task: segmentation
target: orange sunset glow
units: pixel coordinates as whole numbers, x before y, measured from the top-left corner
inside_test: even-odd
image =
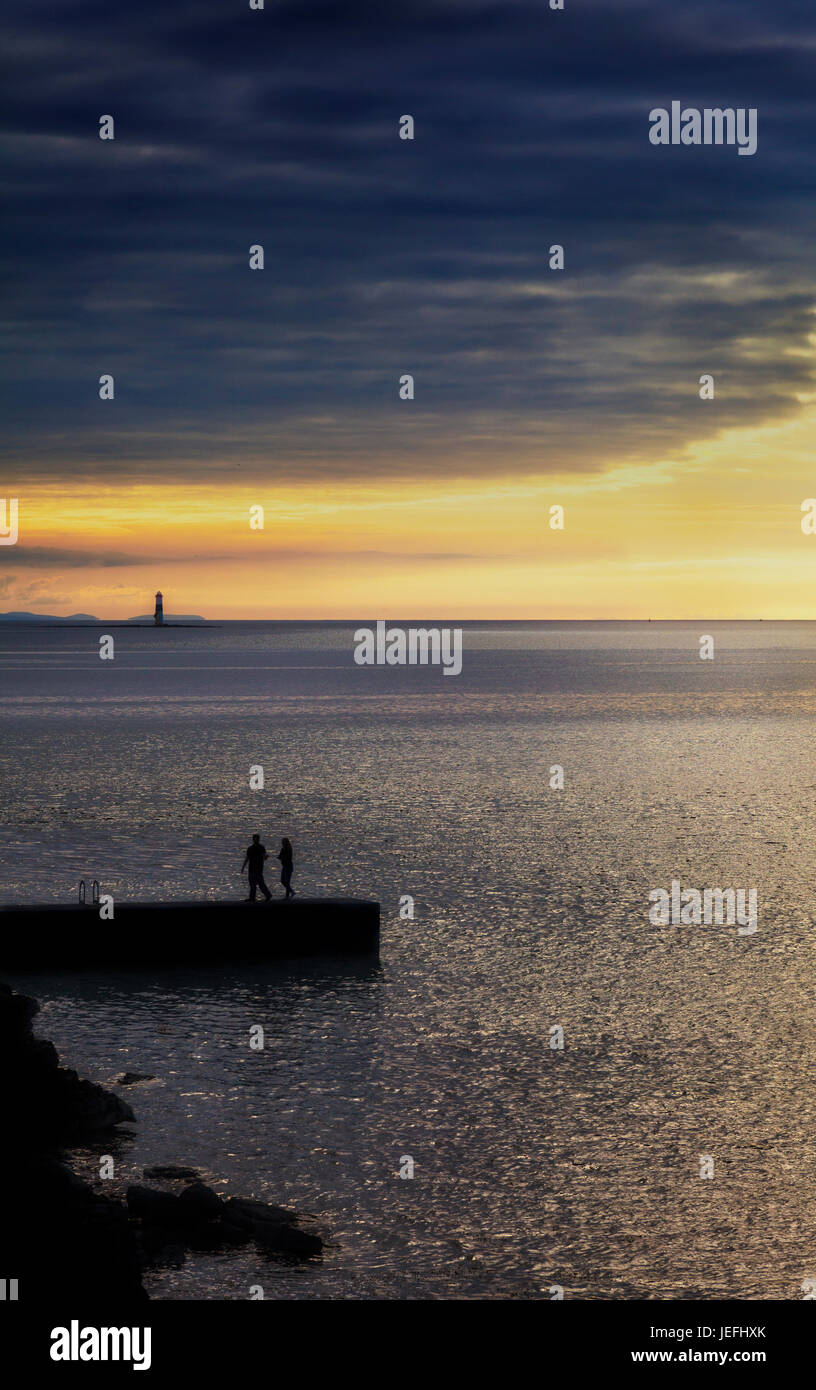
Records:
[[[123,618],[142,612],[157,585],[165,590],[168,613],[198,613],[211,618],[342,618],[377,612],[507,618],[678,618],[701,612],[713,617],[811,617],[816,540],[801,531],[801,502],[816,491],[811,448],[816,435],[816,404],[805,398],[796,414],[779,423],[727,431],[667,459],[542,477],[527,471],[491,478],[293,485],[230,482],[222,486],[77,484],[71,492],[46,483],[21,490],[19,559],[28,551],[43,561],[7,569],[4,607]],[[564,530],[549,529],[549,506],[564,506]],[[264,531],[249,529],[250,506],[264,506]]]

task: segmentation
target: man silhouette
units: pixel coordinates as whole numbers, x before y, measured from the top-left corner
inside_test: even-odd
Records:
[[[260,888],[266,900],[270,901],[271,895],[263,878],[263,868],[264,862],[268,856],[264,845],[260,843],[259,834],[253,834],[252,843],[247,849],[241,869],[241,874],[248,865],[249,889],[249,896],[245,901],[256,902],[256,891]]]

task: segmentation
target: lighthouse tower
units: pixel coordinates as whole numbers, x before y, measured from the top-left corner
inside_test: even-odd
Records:
[[[154,625],[163,625],[164,620],[163,609],[163,596],[160,590],[155,595]]]

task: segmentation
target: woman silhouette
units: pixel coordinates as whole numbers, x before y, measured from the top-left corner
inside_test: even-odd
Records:
[[[286,900],[295,895],[294,891],[291,887],[291,881],[293,870],[293,851],[291,842],[288,838],[283,837],[278,857],[281,863],[281,882],[286,891]]]

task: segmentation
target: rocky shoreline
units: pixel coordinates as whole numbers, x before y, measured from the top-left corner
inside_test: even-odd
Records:
[[[19,1279],[20,1298],[53,1297],[69,1290],[76,1299],[119,1305],[149,1301],[141,1280],[144,1271],[158,1264],[180,1266],[189,1252],[219,1251],[252,1243],[265,1255],[301,1259],[319,1255],[323,1243],[317,1234],[300,1228],[298,1212],[234,1197],[224,1199],[202,1182],[193,1168],[147,1168],[144,1177],[173,1184],[170,1191],[135,1185],[128,1188],[125,1201],[100,1195],[71,1170],[64,1151],[76,1145],[116,1140],[118,1126],[136,1121],[132,1108],[117,1096],[61,1066],[54,1044],[34,1036],[32,1024],[39,1008],[36,1001],[0,983],[0,1108],[5,1138],[0,1153],[3,1202],[3,1277]]]

